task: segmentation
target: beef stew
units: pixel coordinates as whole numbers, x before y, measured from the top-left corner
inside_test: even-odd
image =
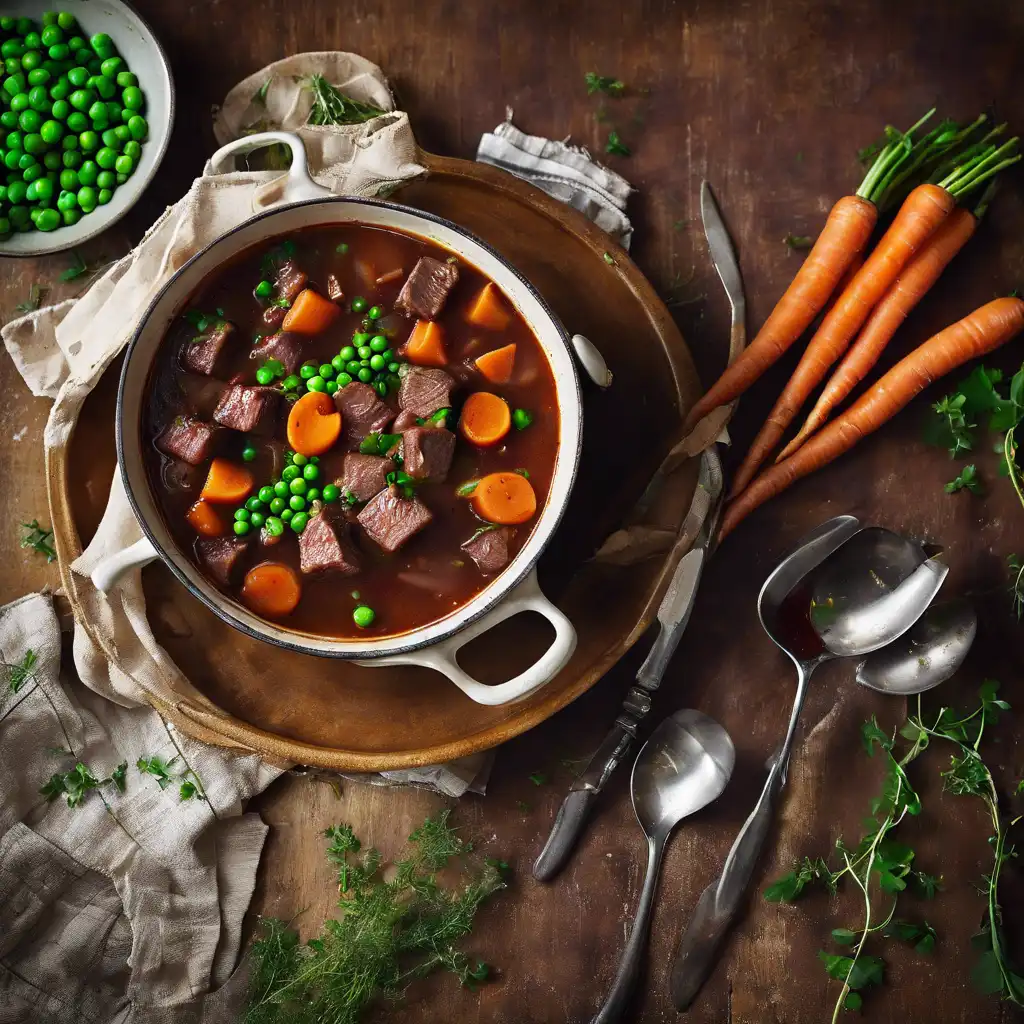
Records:
[[[250,250],[205,282],[166,336],[150,373],[142,416],[149,484],[174,541],[219,590],[282,627],[339,639],[400,635],[444,618],[473,598],[507,567],[524,545],[547,499],[558,450],[559,426],[555,381],[541,346],[500,290],[478,270],[422,238],[366,225],[309,229]]]

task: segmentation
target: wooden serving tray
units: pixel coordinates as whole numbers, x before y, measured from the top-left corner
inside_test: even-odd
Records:
[[[597,345],[614,373],[614,385],[605,392],[584,383],[584,445],[577,482],[566,514],[538,567],[543,588],[573,621],[580,641],[570,664],[546,687],[522,703],[489,708],[472,702],[440,674],[419,667],[362,668],[347,662],[295,654],[248,637],[225,624],[180,586],[160,561],[143,572],[148,615],[156,638],[209,702],[158,707],[180,727],[206,741],[258,752],[267,757],[345,771],[381,771],[443,762],[497,745],[540,723],[587,690],[617,662],[650,624],[674,564],[664,555],[625,568],[587,561],[608,534],[623,521],[678,431],[682,411],[694,402],[700,388],[690,355],[669,313],[627,254],[582,215],[501,170],[477,163],[422,154],[430,176],[402,187],[395,200],[449,218],[489,242],[533,282],[571,333],[583,333]],[[76,584],[66,567],[94,534],[103,511],[116,462],[113,426],[120,361],[116,362],[87,400],[66,456],[50,463],[51,507],[55,529],[81,542],[62,563],[62,576],[69,593]],[[466,646],[460,657],[465,667],[485,682],[501,682],[522,670],[548,644],[550,627],[538,616],[517,616]],[[697,459],[681,474],[677,521],[681,523],[696,484]]]

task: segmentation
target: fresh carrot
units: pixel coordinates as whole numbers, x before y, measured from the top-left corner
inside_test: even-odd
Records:
[[[511,414],[507,403],[497,395],[487,392],[474,392],[465,401],[460,418],[459,427],[464,437],[472,443],[481,447],[489,447],[497,444],[508,434],[511,424]]]
[[[972,236],[978,223],[976,214],[964,207],[956,208],[903,270],[869,317],[859,336],[829,380],[824,390],[798,433],[775,460],[780,462],[796,451],[813,432],[827,420],[833,408],[843,401],[874,366],[889,341],[906,318],[933,286],[945,268]]]
[[[282,322],[282,330],[303,335],[316,335],[327,329],[342,312],[337,304],[326,299],[310,288],[306,288],[298,294]]]
[[[536,495],[530,482],[521,474],[510,472],[498,472],[483,477],[473,491],[470,500],[477,515],[491,523],[506,525],[514,525],[524,523],[536,513]]]
[[[475,360],[474,364],[483,376],[493,384],[506,384],[511,379],[516,353],[516,345],[513,343],[486,353]]]
[[[880,428],[932,382],[972,359],[993,351],[1024,330],[1024,300],[1014,297],[1002,297],[992,301],[935,335],[899,362],[845,412],[814,435],[795,453],[784,461],[767,469],[726,508],[718,540],[725,537],[752,511],[802,477],[827,464],[851,448],[863,437]]]
[[[488,282],[481,290],[468,312],[466,317],[467,321],[473,325],[493,330],[501,330],[507,327],[510,321],[510,315],[499,290],[492,282]]]
[[[323,392],[310,391],[295,401],[290,410],[287,422],[287,436],[289,444],[294,451],[307,457],[322,454],[332,447],[340,435],[342,427],[342,417],[331,396]]]
[[[222,458],[214,458],[210,466],[207,477],[199,497],[204,501],[216,503],[236,503],[245,499],[253,488],[253,477],[248,469]]]
[[[294,570],[286,564],[274,562],[264,562],[251,569],[244,578],[241,594],[244,604],[259,615],[277,619],[289,614],[296,608],[301,596],[301,585],[298,577]]]
[[[442,368],[447,365],[447,358],[444,346],[444,336],[442,327],[434,321],[418,320],[411,333],[405,347],[405,356],[411,362],[418,365]]]
[[[923,184],[914,189],[905,201],[896,217],[874,250],[816,331],[791,378],[769,414],[735,477],[731,494],[735,496],[746,487],[763,461],[777,445],[786,429],[816,385],[822,380],[829,368],[846,350],[872,310],[919,248],[953,210],[956,200],[947,190],[932,184]]]
[[[218,514],[211,504],[204,500],[200,500],[191,506],[186,515],[186,519],[196,532],[205,537],[214,537],[224,535],[225,527]]]

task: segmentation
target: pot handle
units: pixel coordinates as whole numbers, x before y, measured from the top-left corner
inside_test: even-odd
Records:
[[[429,667],[445,675],[469,697],[481,705],[496,706],[524,699],[549,682],[568,662],[576,647],[577,637],[572,623],[540,590],[534,568],[516,589],[482,617],[451,637],[429,647],[404,654],[359,661],[358,664],[368,667],[407,664]],[[545,653],[532,665],[513,679],[497,685],[489,685],[479,682],[458,666],[456,659],[457,652],[468,642],[503,621],[522,611],[534,611],[544,616],[555,629],[555,638]]]
[[[268,131],[243,137],[225,145],[215,152],[210,160],[210,171],[215,175],[233,170],[233,158],[280,142],[289,148],[291,155],[291,163],[285,176],[273,182],[281,191],[274,196],[274,201],[291,202],[322,198],[335,195],[332,190],[316,183],[309,172],[306,151],[302,140],[296,133],[281,131]]]
[[[124,574],[136,568],[139,568],[160,557],[157,551],[148,538],[144,537],[132,545],[113,554],[100,562],[93,570],[90,577],[94,585],[101,593],[108,594],[116,586]]]

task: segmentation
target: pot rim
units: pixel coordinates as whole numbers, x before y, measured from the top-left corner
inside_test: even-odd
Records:
[[[182,264],[153,297],[126,347],[117,392],[115,435],[119,471],[134,517],[164,564],[187,590],[222,620],[248,636],[297,653],[344,660],[384,658],[407,653],[444,642],[494,609],[532,572],[562,520],[576,481],[582,449],[582,391],[569,334],[534,284],[494,248],[471,231],[439,215],[399,203],[374,198],[337,195],[282,203],[249,217],[211,241]],[[371,207],[395,211],[445,228],[473,242],[503,266],[536,301],[566,353],[579,426],[570,469],[563,494],[545,527],[547,532],[534,554],[512,573],[506,570],[471,599],[448,614],[454,619],[477,600],[481,606],[432,637],[415,639],[425,630],[444,622],[448,616],[433,620],[413,630],[380,639],[407,638],[408,642],[385,650],[374,649],[369,643],[317,636],[334,644],[329,648],[307,646],[301,639],[305,634],[278,626],[288,638],[253,626],[232,614],[234,600],[209,587],[221,600],[213,599],[177,565],[144,515],[135,494],[127,468],[125,450],[124,395],[130,363],[154,311],[188,268],[209,254],[220,243],[253,224],[299,208],[336,204]],[[493,594],[482,600],[493,586]]]

